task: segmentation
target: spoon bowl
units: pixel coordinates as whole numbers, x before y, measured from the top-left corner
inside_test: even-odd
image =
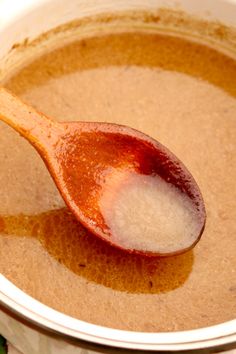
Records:
[[[74,122],[58,123],[38,112],[5,89],[0,88],[0,119],[14,128],[34,146],[42,157],[67,205],[79,221],[94,234],[114,246],[123,249],[128,252],[141,254],[149,256],[164,256],[182,253],[193,247],[199,240],[203,231],[206,217],[204,203],[200,190],[191,174],[179,159],[165,147],[157,141],[138,131],[128,127],[115,124],[87,122]]]

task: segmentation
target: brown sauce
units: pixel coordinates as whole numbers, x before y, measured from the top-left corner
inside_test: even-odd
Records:
[[[122,329],[145,331],[167,331],[197,328],[232,319],[236,315],[235,272],[236,261],[235,256],[236,241],[235,208],[236,193],[235,189],[236,167],[235,159],[236,123],[236,85],[232,78],[236,76],[236,61],[208,47],[182,39],[159,34],[123,33],[85,39],[56,50],[34,61],[21,70],[8,81],[7,86],[43,112],[61,120],[92,120],[114,122],[130,125],[152,136],[167,146],[183,160],[198,182],[205,200],[208,220],[202,239],[195,249],[183,255],[162,259],[148,259],[138,256],[125,254],[105,244],[88,233],[66,209],[43,163],[31,146],[5,125],[0,124],[0,196],[0,271],[17,286],[47,305],[72,316],[94,323]]]

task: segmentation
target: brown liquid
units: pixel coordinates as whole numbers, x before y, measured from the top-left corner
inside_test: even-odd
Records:
[[[214,324],[232,319],[236,313],[235,240],[236,225],[234,221],[236,193],[235,189],[236,167],[235,145],[236,137],[236,85],[232,78],[236,76],[236,62],[212,49],[180,39],[156,34],[135,34],[129,33],[96,37],[73,43],[44,56],[22,70],[9,81],[7,86],[43,112],[61,120],[88,120],[107,121],[130,125],[152,136],[167,146],[183,160],[198,182],[204,196],[208,218],[206,228],[201,241],[194,250],[183,255],[164,259],[148,259],[123,253],[110,247],[87,232],[64,207],[63,203],[41,160],[31,146],[4,124],[0,124],[0,193],[1,197],[0,210],[0,271],[22,289],[49,306],[73,316],[94,323],[122,329],[146,331],[164,331],[190,329]]]

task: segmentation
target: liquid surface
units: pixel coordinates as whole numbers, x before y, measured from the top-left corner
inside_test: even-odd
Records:
[[[186,165],[197,180],[205,200],[208,219],[202,239],[195,249],[183,255],[162,259],[148,259],[133,255],[126,255],[96,239],[77,223],[65,207],[43,163],[31,146],[7,126],[0,123],[0,235],[0,271],[22,289],[49,306],[83,320],[115,328],[144,331],[160,331],[183,330],[211,325],[235,318],[236,311],[235,250],[236,246],[235,203],[236,156],[235,152],[236,132],[236,85],[232,78],[236,76],[236,61],[206,47],[180,39],[156,34],[136,34],[128,33],[97,37],[80,41],[50,53],[23,69],[9,81],[7,86],[41,111],[62,121],[71,120],[94,120],[127,124],[152,136],[171,149]]]

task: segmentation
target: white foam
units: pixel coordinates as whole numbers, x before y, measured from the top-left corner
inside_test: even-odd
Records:
[[[110,177],[108,183],[109,187],[104,189],[100,202],[100,207],[107,225],[109,226],[115,242],[124,248],[155,252],[161,252],[166,253],[189,247],[194,242],[200,231],[196,213],[196,208],[190,198],[175,187],[157,176],[149,176],[128,172],[122,178],[122,174],[117,178]]]

